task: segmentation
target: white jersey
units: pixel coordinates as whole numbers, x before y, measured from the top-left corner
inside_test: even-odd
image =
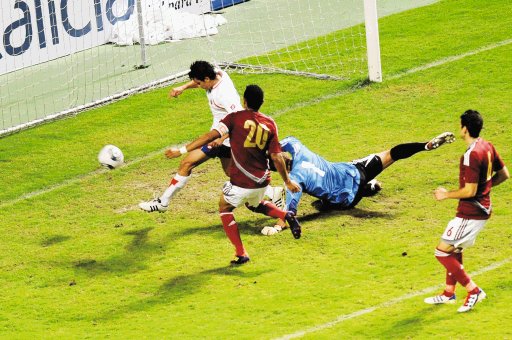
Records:
[[[231,79],[227,73],[221,70],[216,70],[217,73],[221,75],[221,78],[212,89],[206,91],[210,107],[213,117],[213,123],[211,129],[214,129],[223,118],[230,113],[243,110],[238,93]],[[229,141],[226,139],[225,145],[229,146]]]

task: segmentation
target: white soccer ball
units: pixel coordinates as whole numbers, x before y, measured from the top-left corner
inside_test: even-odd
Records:
[[[124,156],[121,150],[117,147],[113,145],[105,145],[101,150],[98,155],[98,160],[101,165],[109,168],[110,169],[114,169],[119,167],[124,164]]]

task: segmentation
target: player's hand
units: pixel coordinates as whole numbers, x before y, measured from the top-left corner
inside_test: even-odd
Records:
[[[434,191],[434,195],[435,199],[439,201],[443,200],[447,198],[447,192],[448,192],[445,188],[441,187],[439,187]]]
[[[222,146],[223,139],[219,138],[217,139],[216,139],[208,144],[209,147],[214,148],[220,147],[221,144]]]
[[[285,184],[288,190],[289,190],[293,193],[296,193],[301,191],[301,188],[299,184],[294,181],[290,180],[286,182],[285,183]]]
[[[181,154],[180,150],[175,148],[172,148],[165,151],[165,156],[170,159],[176,158],[180,156],[181,156]]]
[[[180,86],[180,87],[173,88],[169,93],[169,98],[173,97],[176,98],[183,93],[184,89]]]

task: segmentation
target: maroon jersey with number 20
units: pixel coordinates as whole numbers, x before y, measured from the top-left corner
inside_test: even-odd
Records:
[[[460,167],[459,182],[460,188],[464,187],[466,183],[477,183],[477,191],[474,197],[460,200],[457,211],[457,217],[468,219],[484,220],[490,218],[491,208],[491,201],[490,196],[493,172],[501,170],[504,166],[504,162],[491,143],[481,138],[477,138],[469,147],[460,160]]]
[[[249,189],[266,187],[270,183],[269,156],[270,153],[280,153],[281,149],[278,138],[278,134],[277,127],[273,119],[261,113],[250,110],[244,110],[225,116],[215,129],[222,135],[229,134],[231,143],[231,147],[232,163],[230,169],[230,180],[232,184],[240,187]]]

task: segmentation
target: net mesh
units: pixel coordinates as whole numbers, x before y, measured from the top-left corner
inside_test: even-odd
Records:
[[[142,24],[140,24],[136,0],[119,0],[115,2],[104,0],[38,1],[19,7],[15,0],[0,0],[1,19],[4,30],[4,45],[0,46],[0,105],[1,109],[0,135],[5,135],[15,131],[61,117],[132,94],[183,80],[192,61],[202,59],[216,63],[220,66],[245,72],[282,72],[329,79],[347,79],[364,78],[367,73],[363,5],[362,0],[252,0],[222,9],[216,15],[186,12],[188,4],[205,7],[204,0],[141,0]],[[6,25],[12,28],[9,37],[12,47],[20,47],[20,51],[11,55],[5,43]],[[141,53],[141,26],[144,32],[142,36],[146,42],[144,53]]]

